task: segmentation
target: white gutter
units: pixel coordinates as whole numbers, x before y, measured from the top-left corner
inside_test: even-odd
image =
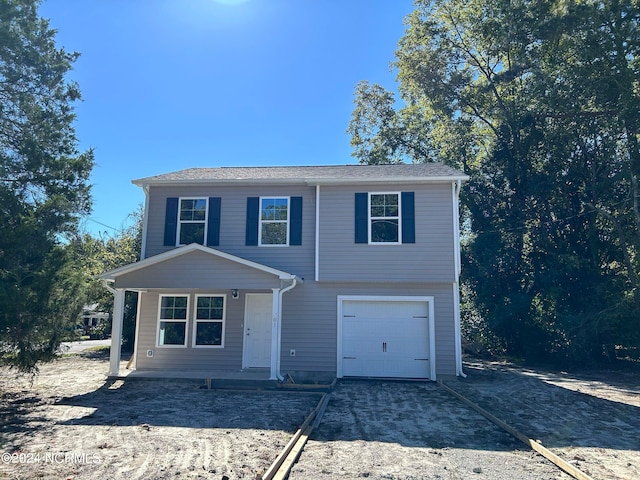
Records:
[[[461,188],[461,180],[458,180],[452,183],[453,210],[454,246],[455,267],[453,289],[454,311],[455,346],[456,368],[456,375],[466,378],[467,375],[463,372],[461,337],[460,302],[460,293],[459,278],[461,270],[461,255],[460,238],[459,215],[459,196]]]
[[[115,295],[116,291],[116,290],[109,285],[108,284],[109,281],[113,281],[112,282],[114,281],[112,280],[101,279],[101,284],[102,282],[103,287],[113,294]]]

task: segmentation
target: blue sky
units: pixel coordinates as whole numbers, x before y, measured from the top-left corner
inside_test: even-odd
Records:
[[[92,176],[94,207],[90,218],[83,222],[83,228],[92,234],[109,233],[125,224],[128,215],[145,199],[141,190],[131,184],[130,180],[191,167],[341,164],[354,163],[346,131],[353,106],[353,90],[358,81],[367,80],[395,90],[395,73],[389,69],[398,42],[404,31],[403,18],[414,9],[410,0],[44,0],[39,13],[58,31],[57,45],[82,53],[69,77],[79,83],[84,100],[76,105],[76,128],[81,148],[95,149],[96,164]]]

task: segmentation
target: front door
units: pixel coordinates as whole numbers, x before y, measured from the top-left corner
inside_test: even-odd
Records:
[[[244,345],[243,354],[243,368],[260,367],[270,367],[271,354],[272,310],[273,294],[246,294],[245,299]]]

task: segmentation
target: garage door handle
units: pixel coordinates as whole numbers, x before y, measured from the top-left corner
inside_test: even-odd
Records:
[[[347,356],[343,357],[343,359],[355,359],[358,357],[345,357]]]
[[[420,361],[427,361],[430,359],[426,358],[417,358],[413,360]]]
[[[388,351],[387,350],[387,343],[385,342],[384,341],[382,345],[383,351],[384,352]]]

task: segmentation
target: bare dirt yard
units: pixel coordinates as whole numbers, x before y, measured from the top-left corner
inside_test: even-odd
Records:
[[[319,426],[313,433],[290,477],[294,479],[374,478],[379,479],[570,479],[567,474],[433,383],[347,381],[339,383]],[[445,383],[530,438],[536,439],[559,456],[596,480],[634,480],[640,478],[640,377],[638,373],[604,372],[580,375],[534,371],[499,363],[478,362],[466,364],[467,378]]]
[[[317,393],[266,391],[227,391],[202,389],[200,381],[106,381],[108,358],[83,354],[65,357],[43,367],[34,381],[0,370],[0,479],[82,479],[105,478],[117,480],[199,478],[216,479],[254,479],[257,472],[267,468],[321,398]],[[433,382],[339,381],[321,420],[291,472],[290,479],[495,479],[500,480],[571,479],[561,470],[459,401]],[[529,370],[501,363],[470,362],[465,365],[468,378],[446,383],[531,438],[540,439],[545,446],[596,479],[640,479],[640,383],[638,373],[608,372],[579,375]]]
[[[4,371],[0,377],[0,478],[23,479],[106,479],[116,480],[202,478],[223,479],[255,478],[257,471],[268,467],[319,400],[319,394],[260,391],[221,391],[201,389],[202,381],[189,382],[145,380],[106,382],[108,359],[78,356],[64,358],[42,367],[40,375],[31,383],[28,378],[16,378],[14,373]]]

